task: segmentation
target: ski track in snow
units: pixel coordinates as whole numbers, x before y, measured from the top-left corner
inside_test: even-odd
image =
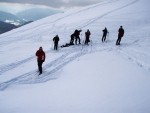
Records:
[[[58,77],[54,74],[57,72],[61,69],[66,65],[76,59],[82,56],[83,55],[95,52],[106,51],[116,51],[117,48],[117,53],[118,51],[121,55],[125,55],[126,57],[127,58],[133,62],[138,64],[141,68],[145,67],[143,63],[143,65],[139,62],[133,57],[125,52],[121,49],[121,45],[120,47],[111,47],[107,41],[107,45],[103,47],[98,47],[96,43],[89,45],[90,46],[82,45],[81,45],[77,47],[81,50],[79,51],[75,51],[78,49],[70,48],[72,49],[70,52],[70,49],[62,55],[56,59],[51,62],[46,64],[43,68],[43,74],[39,76],[37,70],[34,70],[32,71],[19,76],[19,77],[14,78],[8,81],[4,82],[0,84],[0,90],[4,90],[8,87],[15,84],[31,84],[47,82],[47,81],[57,79]],[[129,47],[138,42],[138,40],[135,41],[125,46],[128,47]],[[122,46],[124,46],[123,44]]]
[[[150,67],[145,65],[146,64],[141,61],[137,59],[131,55],[127,54],[125,51],[121,50],[120,52],[124,55],[130,60],[135,63],[142,68],[143,68],[148,71],[150,71]]]
[[[23,64],[29,61],[35,57],[34,55],[34,57],[30,57],[21,61],[20,61],[6,65],[0,67],[0,75],[1,75],[6,72],[15,68],[16,68],[22,64]]]
[[[77,52],[74,50],[70,51],[70,50],[69,48],[69,52],[67,52],[55,60],[47,64],[43,67],[43,70],[47,70],[49,71],[44,71],[42,75],[38,76],[38,72],[35,70],[32,71],[19,76],[19,77],[14,78],[10,80],[0,84],[0,90],[4,90],[5,89],[9,86],[15,84],[32,84],[45,82],[50,80],[57,79],[57,78],[54,73],[58,71],[62,68],[67,64],[83,55],[87,54],[89,50],[88,48],[87,50],[87,48],[83,50],[82,48],[81,50],[79,45],[79,49],[82,51]]]
[[[89,20],[83,24],[77,27],[78,28],[82,29],[83,28],[84,28],[93,23],[96,22],[96,21],[101,19],[106,16],[119,10],[125,8],[138,2],[139,1],[141,0],[135,0],[133,1],[132,1],[126,5],[122,6],[119,8],[117,8],[106,13],[95,18]],[[138,65],[139,66],[143,68],[148,71],[150,71],[150,67],[145,65],[143,62],[137,59],[123,50],[122,49],[118,49],[118,52],[121,53],[121,54],[126,56],[126,58],[127,58]],[[140,40],[135,40],[135,41],[129,44],[128,47],[131,45],[132,45],[138,42]],[[150,55],[146,53],[146,56],[150,56]],[[108,49],[113,49],[111,47]]]
[[[119,50],[118,48],[118,52],[122,55],[124,56],[131,61],[136,64],[140,67],[146,70],[146,71],[150,71],[150,67],[140,60],[136,58],[132,55],[128,53],[122,49],[120,48]],[[148,55],[146,52],[145,56],[149,56],[150,56],[150,55]],[[138,52],[137,55],[139,52],[138,50]],[[143,52],[142,54],[144,54]]]
[[[35,70],[32,71],[19,76],[19,77],[14,78],[8,81],[4,82],[0,84],[0,90],[4,90],[8,87],[15,84],[32,84],[45,82],[51,80],[59,78],[54,74],[61,69],[66,65],[72,61],[80,57],[81,56],[92,52],[110,50],[108,51],[112,51],[117,48],[116,47],[114,48],[107,46],[101,49],[97,48],[97,45],[90,44],[92,45],[84,47],[83,45],[78,47],[81,47],[81,51],[77,51],[71,48],[72,49],[70,52],[70,49],[61,56],[58,58],[47,64],[43,67],[44,72],[42,75],[38,76],[38,72]],[[108,12],[104,14],[90,20],[89,20],[85,23],[77,27],[82,28],[83,28],[106,16],[120,9],[125,8],[139,1],[140,0],[134,0],[126,5]],[[5,66],[1,66],[0,69],[0,73],[3,73],[15,68],[22,64],[27,62],[33,59],[35,57],[33,56],[31,57],[30,57],[21,61],[10,64]],[[143,64],[139,61],[121,49],[118,49],[118,51],[121,55],[125,55],[127,58],[133,62],[137,63],[140,67],[143,67],[149,70],[150,70],[150,67],[148,67]],[[73,15],[71,14],[69,15],[67,15],[52,22],[53,23],[54,23],[64,18]],[[129,45],[126,46],[128,47],[133,44],[138,42],[138,40],[135,41]],[[83,9],[83,10],[77,12],[75,13],[79,13],[88,9]],[[97,6],[93,6],[94,7],[90,7],[89,9],[95,7]],[[115,0],[111,2],[118,1],[119,0]],[[103,4],[101,4],[97,5],[98,6]],[[108,3],[110,3],[109,1]],[[47,24],[46,22],[45,24]]]
[[[129,51],[125,51],[124,47],[125,49],[125,47],[129,49],[132,48],[133,45],[138,44],[139,40],[136,40],[130,43],[125,45],[126,44],[121,44],[121,45],[116,47],[112,47],[112,45],[110,45],[106,46],[107,50],[114,51],[118,52],[122,57],[124,57],[137,65],[146,71],[150,72],[150,65],[147,65],[139,59],[135,57],[129,53],[127,52]],[[150,56],[150,54],[148,53],[144,53],[140,51],[136,51],[136,53],[134,50],[134,53],[142,55],[140,54],[144,54],[144,57],[145,55],[148,59],[149,57],[147,56]]]
[[[134,4],[140,0],[135,0],[133,1],[132,2],[127,4],[128,5],[122,6],[120,7],[110,11],[104,14],[89,20],[82,25],[78,26],[77,28],[83,29],[82,28],[86,27],[91,24],[98,20],[99,20],[104,17],[119,10],[127,7]]]
[[[9,64],[1,66],[0,67],[0,75],[1,75],[6,72],[14,69],[15,68],[19,67],[20,65],[25,64],[25,63],[30,61],[36,57],[34,56],[30,56],[32,57],[29,57],[20,61]],[[51,51],[46,51],[46,53],[49,53]]]

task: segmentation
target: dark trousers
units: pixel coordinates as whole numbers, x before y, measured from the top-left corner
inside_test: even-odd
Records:
[[[74,44],[74,39],[71,39],[70,42],[70,44]]]
[[[88,44],[89,40],[90,41],[88,36],[87,38],[86,36],[85,44],[89,45]]]
[[[58,48],[58,42],[55,42],[54,45],[54,50],[57,50]]]
[[[118,37],[117,42],[116,40],[116,45],[120,45],[121,39],[123,37]]]
[[[43,61],[38,61],[38,65],[39,73],[42,74],[42,67]]]
[[[74,36],[71,36],[70,44],[74,44]]]
[[[76,40],[75,39],[75,44],[77,44],[77,40],[79,40],[79,44],[81,44],[80,41],[80,37],[79,36],[75,38]]]
[[[106,38],[106,34],[104,34],[102,38],[102,42],[105,42]]]

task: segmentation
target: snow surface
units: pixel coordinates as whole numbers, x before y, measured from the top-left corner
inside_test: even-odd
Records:
[[[57,14],[34,22],[17,29],[15,29],[7,33],[0,35],[0,94],[0,113],[150,113],[150,89],[149,91],[150,84],[150,31],[149,33],[150,25],[149,5],[150,1],[148,0],[105,0],[97,4],[78,9],[73,9],[62,14]],[[90,46],[76,45],[65,48],[61,48],[57,51],[53,51],[53,43],[52,39],[57,33],[60,37],[59,45],[69,42],[70,36],[74,31],[76,29],[82,29],[81,39],[84,40],[84,33],[88,28],[92,32]],[[35,53],[41,45],[46,53],[46,60],[43,65],[44,73],[38,77],[37,70],[37,65]],[[123,38],[120,47],[115,45],[118,29],[122,25],[125,30],[125,35]],[[109,32],[109,36],[106,43],[101,43],[102,29],[107,26]]]

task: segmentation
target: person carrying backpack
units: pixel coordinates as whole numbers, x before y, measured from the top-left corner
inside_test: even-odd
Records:
[[[57,50],[58,48],[58,46],[59,38],[57,34],[53,39],[54,43],[54,50]]]
[[[75,42],[77,46],[77,39],[79,42],[79,44],[81,44],[80,39],[81,41],[80,36],[80,32],[83,30],[78,30],[76,29],[74,33],[75,39],[76,39]]]
[[[42,65],[44,61],[45,63],[45,56],[46,58],[45,53],[42,48],[41,46],[38,51],[37,49],[36,55],[37,57],[38,68],[39,72],[39,75],[42,74]]]
[[[118,31],[118,38],[116,42],[116,45],[120,45],[121,40],[124,35],[124,30],[122,26],[121,25]]]

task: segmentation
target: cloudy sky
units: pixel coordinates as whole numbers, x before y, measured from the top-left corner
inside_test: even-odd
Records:
[[[97,3],[101,1],[102,0],[0,0],[0,11],[5,11],[13,13],[16,13],[23,10],[36,7],[42,7],[45,8],[43,7],[47,8],[49,7],[53,8],[62,9],[74,7],[80,7],[88,5]]]

